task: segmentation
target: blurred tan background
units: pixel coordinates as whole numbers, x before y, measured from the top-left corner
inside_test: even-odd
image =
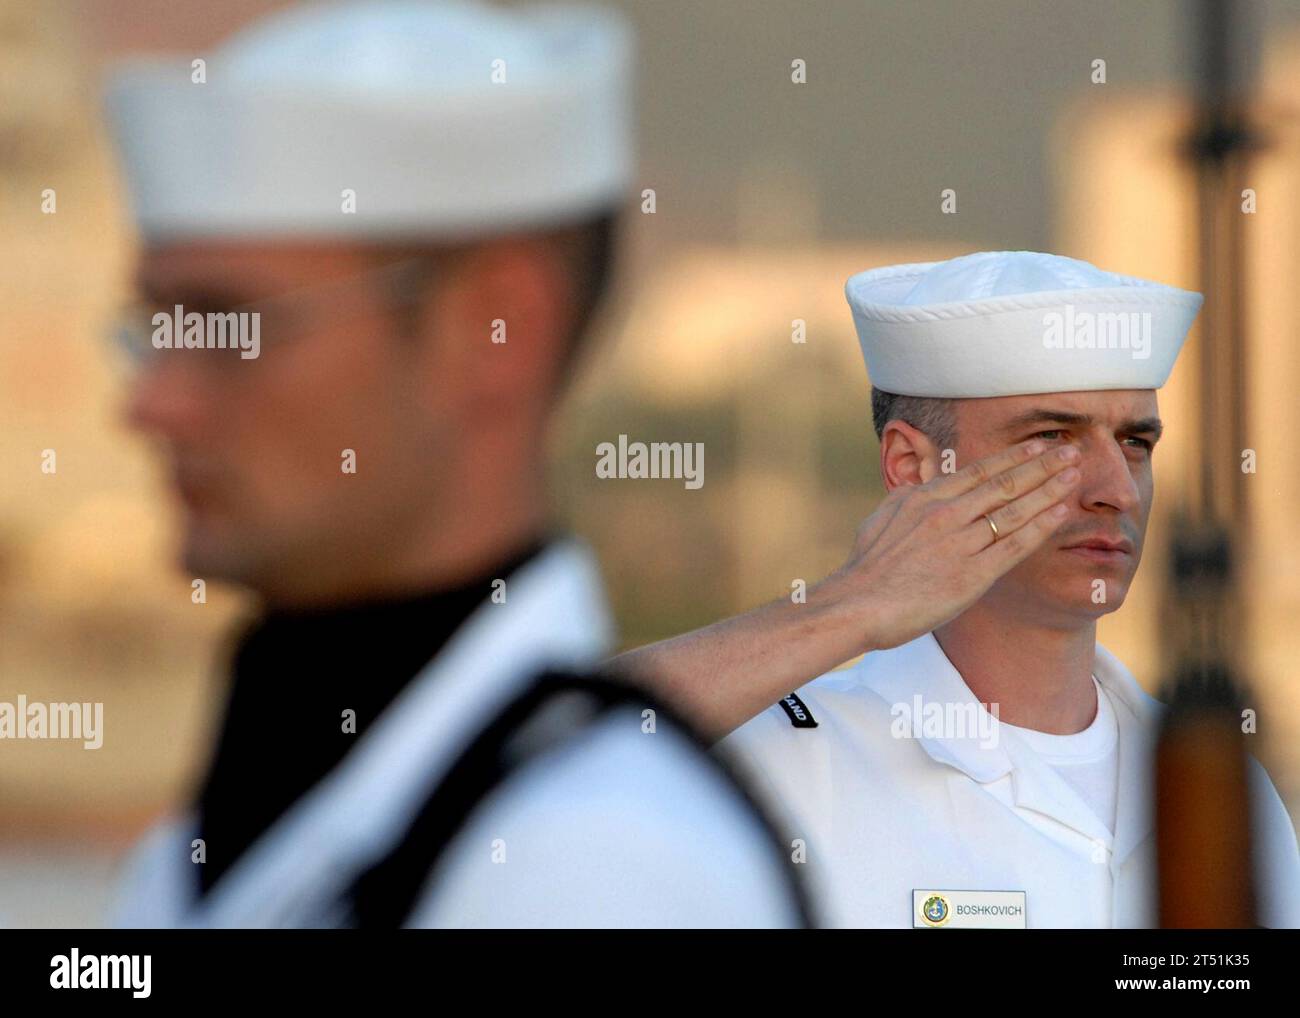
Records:
[[[599,551],[626,647],[678,632],[789,592],[795,578],[813,582],[843,561],[858,523],[879,498],[867,381],[841,287],[849,274],[867,267],[1000,248],[1049,250],[1188,288],[1198,286],[1193,180],[1180,149],[1190,112],[1182,77],[1192,36],[1182,1],[911,0],[908,4],[786,0],[621,1],[640,34],[641,187],[656,189],[658,212],[644,216],[629,202],[618,285],[555,440],[556,513]],[[107,734],[99,751],[61,742],[0,742],[0,924],[96,924],[120,851],[154,815],[185,794],[203,764],[221,691],[224,638],[245,606],[234,593],[210,588],[207,604],[191,604],[189,580],[170,570],[170,511],[146,448],[117,423],[125,375],[104,337],[115,307],[127,294],[133,238],[96,104],[103,63],[127,51],[171,48],[196,57],[237,26],[285,2],[180,0],[0,0],[0,620],[0,700],[103,701]],[[1267,3],[1257,116],[1269,139],[1251,174],[1260,204],[1246,231],[1251,283],[1251,432],[1260,472],[1248,477],[1253,553],[1241,591],[1250,615],[1259,748],[1292,811],[1300,810],[1300,541],[1293,508],[1300,503],[1300,350],[1295,342],[1300,303],[1289,273],[1300,260],[1300,0]],[[1157,499],[1145,565],[1125,609],[1103,622],[1102,638],[1152,691],[1163,677],[1158,644],[1168,514],[1188,470],[1194,355],[1183,357],[1160,401],[1168,432],[1157,460]],[[705,486],[693,492],[677,481],[596,480],[595,445],[618,438],[705,443]],[[940,213],[941,189],[957,191],[957,215]],[[807,61],[808,84],[790,84],[790,62]],[[43,189],[56,189],[57,214],[40,213]],[[57,450],[57,474],[41,473],[44,449]],[[1107,84],[1091,83],[1093,60],[1106,60]],[[806,321],[806,343],[791,342],[793,320]]]

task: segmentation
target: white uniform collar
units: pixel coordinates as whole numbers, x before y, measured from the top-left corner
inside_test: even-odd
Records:
[[[1089,810],[1077,810],[1076,796],[1067,790],[1064,782],[1011,732],[1004,728],[995,744],[987,745],[978,732],[921,735],[917,741],[934,760],[959,770],[983,785],[1012,773],[1016,806],[1040,811],[1110,845],[1113,840]],[[1098,643],[1093,672],[1102,688],[1112,697],[1119,727],[1120,789],[1112,851],[1117,862],[1133,850],[1152,830],[1151,761],[1161,704],[1144,692],[1122,663]],[[906,644],[867,655],[857,667],[865,684],[889,704],[912,705],[917,694],[926,703],[972,705],[983,708],[930,632]]]
[[[965,709],[973,705],[984,711],[960,674],[948,659],[932,633],[927,633],[912,641],[895,648],[867,655],[859,666],[865,683],[892,707],[899,705],[911,709],[916,696],[921,696],[923,704],[958,705]],[[1013,764],[1001,740],[993,746],[983,745],[978,731],[961,734],[922,734],[918,740],[929,755],[937,761],[956,768],[980,783],[987,783],[1002,777],[1012,769]]]

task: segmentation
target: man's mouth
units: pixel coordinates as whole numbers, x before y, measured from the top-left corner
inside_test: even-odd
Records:
[[[1133,553],[1133,545],[1130,541],[1102,538],[1090,538],[1064,547],[1060,550],[1072,553],[1096,562],[1115,563],[1126,561]]]

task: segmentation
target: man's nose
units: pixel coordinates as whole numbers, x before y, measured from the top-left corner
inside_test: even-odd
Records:
[[[183,357],[169,357],[169,350],[140,366],[130,389],[125,413],[127,424],[135,430],[162,438],[177,440],[192,439],[200,436],[207,401],[200,381],[195,372],[182,362]]]
[[[1079,464],[1083,479],[1078,496],[1084,508],[1098,510],[1109,508],[1122,513],[1130,512],[1140,504],[1140,491],[1132,474],[1129,461],[1122,447],[1112,438],[1107,437],[1085,448]]]

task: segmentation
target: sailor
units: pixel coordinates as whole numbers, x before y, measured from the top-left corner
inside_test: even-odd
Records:
[[[594,9],[402,2],[296,7],[250,27],[210,55],[202,82],[186,59],[123,67],[114,77],[107,102],[143,244],[137,273],[145,304],[124,335],[144,357],[130,400],[130,421],[163,449],[182,515],[184,569],[195,578],[232,582],[256,594],[262,610],[232,651],[232,690],[210,765],[194,800],[155,827],[129,862],[114,921],[131,926],[798,926],[806,921],[804,899],[784,852],[746,794],[682,724],[646,695],[594,677],[612,634],[592,556],[547,525],[543,468],[546,425],[607,272],[612,221],[631,180],[630,36],[621,19]],[[198,342],[151,356],[153,315],[180,305],[188,313],[258,314],[259,350]]]
[[[748,773],[785,814],[787,837],[803,849],[818,911],[827,925],[883,927],[1143,927],[1156,925],[1152,754],[1162,709],[1118,659],[1095,641],[1097,620],[1123,606],[1140,561],[1154,489],[1153,450],[1163,431],[1155,393],[1167,380],[1202,296],[1055,255],[1016,251],[976,253],[946,261],[869,270],[849,278],[846,289],[872,384],[872,407],[887,500],[863,525],[852,559],[796,605],[781,603],[617,658],[622,669],[648,675],[679,699],[709,705],[708,727],[723,739],[718,750]],[[1264,768],[1250,759],[1261,923],[1269,927],[1300,925],[1300,859],[1293,825]],[[800,687],[748,721],[753,701]],[[848,669],[828,671],[858,654],[865,656]],[[1025,460],[996,475],[988,466]]]

